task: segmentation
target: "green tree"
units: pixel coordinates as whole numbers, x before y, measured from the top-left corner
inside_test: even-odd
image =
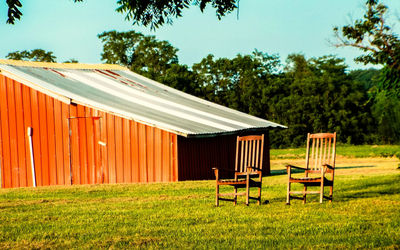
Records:
[[[374,102],[373,113],[375,118],[378,123],[380,134],[385,142],[400,142],[400,130],[396,129],[400,123],[400,114],[391,110],[386,110],[386,108],[397,107],[400,100],[400,40],[397,34],[392,31],[391,27],[386,24],[388,7],[377,0],[369,0],[366,2],[367,10],[362,19],[358,19],[351,25],[344,26],[339,34],[339,29],[337,26],[334,30],[339,42],[336,46],[339,47],[344,46],[357,48],[367,53],[355,59],[359,62],[383,65],[377,90],[372,98]],[[387,140],[390,134],[391,139]]]
[[[370,69],[361,69],[353,70],[349,72],[349,76],[354,80],[359,82],[363,84],[365,90],[368,91],[376,91],[379,85],[379,83],[381,71],[377,69],[373,68],[368,68]]]
[[[338,140],[347,143],[362,143],[365,139],[365,131],[368,130],[372,122],[368,114],[369,108],[366,104],[368,99],[362,84],[354,81],[347,75],[346,70],[347,66],[343,63],[343,59],[339,59],[332,56],[327,56],[306,60],[303,55],[296,54],[288,56],[285,76],[278,81],[283,84],[282,87],[287,89],[276,105],[276,112],[279,112],[277,122],[288,125],[289,128],[280,139],[280,144],[295,146],[302,145],[308,132],[317,132],[336,131],[339,135]]]
[[[182,17],[182,11],[192,5],[198,6],[202,12],[209,5],[216,10],[216,14],[219,19],[235,9],[239,0],[183,0],[179,1],[173,0],[118,0],[117,2],[118,6],[117,11],[122,13],[126,13],[126,19],[134,22],[132,23],[151,27],[153,30],[166,23],[172,24],[174,18]],[[16,19],[20,19],[22,15],[20,8],[23,6],[19,0],[6,0],[8,7],[8,18],[7,23],[14,24]],[[74,2],[81,2],[84,0],[74,0]]]
[[[261,117],[265,115],[264,110],[267,109],[261,101],[262,99],[263,89],[268,82],[268,79],[275,71],[280,62],[278,57],[274,55],[269,55],[256,50],[252,55],[238,55],[232,59],[224,58],[214,59],[213,55],[209,55],[199,63],[193,65],[193,71],[198,77],[198,84],[202,90],[202,94],[204,98],[222,105]]]
[[[342,28],[340,34],[338,26],[333,29],[338,40],[337,47],[355,47],[367,53],[356,58],[355,60],[366,64],[368,63],[384,65],[391,69],[399,71],[400,69],[400,41],[397,34],[393,33],[392,29],[386,24],[386,15],[388,7],[377,0],[369,0],[366,2],[367,10],[362,19],[358,19],[351,25],[347,25]]]
[[[201,88],[198,84],[197,79],[197,75],[192,71],[185,65],[173,64],[166,70],[165,75],[158,76],[158,80],[162,83],[174,88],[196,96],[203,97]]]
[[[53,52],[49,51],[46,51],[42,49],[33,49],[35,50],[27,51],[27,50],[11,52],[6,56],[7,59],[18,60],[36,61],[43,62],[56,62],[56,56],[53,55]]]
[[[146,76],[152,79],[156,80],[161,76],[165,74],[172,64],[178,64],[177,50],[179,50],[175,48],[166,41],[157,41],[154,36],[146,36],[140,33],[133,31],[124,32],[110,31],[99,34],[98,36],[103,43],[103,52],[101,55],[101,59],[107,63],[110,63],[123,65],[138,73]]]
[[[70,59],[63,62],[64,63],[78,63],[80,62],[76,59],[72,58]]]
[[[177,54],[178,50],[166,41],[159,41],[153,36],[146,36],[140,33],[133,31],[124,32],[108,31],[98,35],[103,44],[103,51],[100,58],[107,63],[118,64],[128,67],[133,71],[152,79],[186,92],[192,94],[199,94],[200,90],[196,84],[195,77],[186,65],[179,65]]]

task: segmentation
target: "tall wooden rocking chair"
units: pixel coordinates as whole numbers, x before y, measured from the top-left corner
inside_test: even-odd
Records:
[[[336,131],[335,133],[324,133],[312,134],[308,133],[307,139],[306,160],[306,168],[303,168],[291,165],[286,166],[288,175],[287,198],[287,204],[290,205],[290,199],[299,199],[303,200],[303,203],[306,203],[306,194],[320,194],[320,203],[323,203],[323,198],[327,198],[332,203],[334,177],[335,161]],[[297,169],[305,170],[305,177],[296,178],[292,176],[292,168]],[[303,191],[291,191],[291,183],[299,183],[304,185]],[[330,186],[329,196],[324,196],[324,186]],[[306,190],[310,186],[315,186],[320,187],[318,191]],[[302,197],[292,196],[292,194],[302,194]]]
[[[258,136],[254,135],[239,137],[237,137],[236,149],[235,170],[231,169],[213,168],[216,178],[216,206],[219,206],[219,200],[233,201],[235,206],[237,203],[237,196],[242,195],[246,195],[246,205],[249,205],[249,199],[254,199],[258,201],[258,206],[261,202],[262,172],[264,140],[264,135]],[[229,185],[234,187],[234,193],[220,193],[219,189],[221,185]],[[220,175],[222,171],[230,172],[233,179],[220,179]],[[250,187],[258,187],[258,197],[250,197]],[[245,192],[237,193],[238,188],[246,188]],[[221,196],[233,196],[233,199],[223,198]]]

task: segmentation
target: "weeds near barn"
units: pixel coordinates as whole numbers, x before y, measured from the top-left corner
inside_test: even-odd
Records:
[[[398,158],[359,158],[343,157],[338,153],[333,203],[319,204],[316,196],[310,196],[306,205],[294,200],[291,206],[285,206],[286,184],[286,176],[283,171],[285,162],[303,163],[304,159],[273,159],[272,175],[263,180],[263,200],[270,203],[258,206],[253,202],[248,207],[244,205],[244,197],[235,208],[231,202],[222,202],[219,208],[214,207],[214,181],[207,181],[149,184],[103,185],[27,188],[0,190],[0,248],[190,248],[314,248],[323,247],[346,248],[400,248],[400,172],[397,168]]]

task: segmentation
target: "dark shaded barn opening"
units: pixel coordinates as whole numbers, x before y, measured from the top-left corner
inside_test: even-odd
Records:
[[[270,175],[269,134],[268,129],[263,131],[253,132],[244,132],[231,135],[221,135],[212,137],[196,138],[178,136],[178,164],[179,168],[178,173],[178,181],[193,180],[207,180],[215,178],[212,168],[215,167],[235,170],[236,144],[236,140],[237,136],[252,135],[257,135],[264,134],[265,136],[263,164],[263,175]],[[229,178],[229,173],[223,173],[223,178]]]

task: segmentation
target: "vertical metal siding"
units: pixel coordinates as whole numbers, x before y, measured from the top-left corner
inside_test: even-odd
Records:
[[[7,97],[4,93],[8,92],[7,91],[6,78],[2,75],[0,83],[1,99],[0,97],[1,113],[0,115],[1,119],[2,141],[2,183],[3,187],[11,187],[12,185],[11,171],[10,152],[10,143],[8,115],[8,104]]]
[[[32,175],[30,159],[30,149],[26,130],[29,126],[33,128],[32,136],[36,171],[37,186],[106,183],[155,182],[178,181],[178,162],[177,135],[157,128],[152,127],[80,105],[72,104],[68,105],[0,74],[0,147],[1,187],[6,188],[32,186]]]
[[[178,162],[179,168],[178,179],[179,181],[190,180],[199,180],[214,179],[215,177],[212,168],[216,167],[235,170],[236,142],[236,135],[227,135],[208,138],[187,138],[180,136],[178,138]],[[268,131],[265,131],[264,158],[263,156],[263,174],[270,174],[269,142],[268,135]],[[247,134],[239,134],[242,135],[249,135]]]

